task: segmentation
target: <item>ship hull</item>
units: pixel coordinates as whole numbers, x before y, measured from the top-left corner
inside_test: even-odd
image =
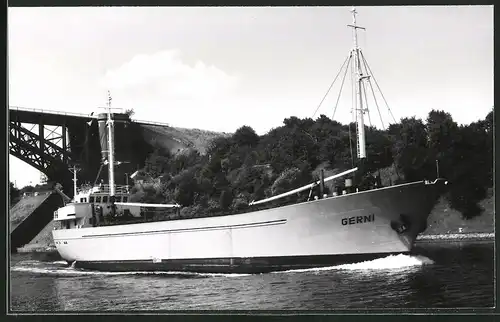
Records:
[[[397,253],[407,253],[411,250],[416,237],[425,227],[428,215],[435,202],[437,185],[423,182],[412,183],[334,197],[283,207],[235,215],[89,228],[53,230],[53,235],[56,246],[62,258],[82,268],[109,271],[178,271],[228,273],[260,273],[272,271],[318,267],[362,261]]]
[[[408,252],[397,252],[393,253],[375,253],[328,255],[293,256],[277,257],[259,257],[243,258],[239,257],[229,258],[206,258],[184,259],[162,259],[156,263],[150,260],[102,261],[86,261],[82,262],[76,261],[74,267],[90,270],[114,272],[153,272],[157,271],[168,272],[218,273],[229,274],[255,274],[281,271],[327,267],[361,262],[375,259],[394,254],[403,254]]]

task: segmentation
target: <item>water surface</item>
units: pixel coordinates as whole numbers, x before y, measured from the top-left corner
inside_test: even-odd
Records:
[[[414,255],[398,255],[386,257],[367,262],[316,269],[299,270],[255,275],[238,274],[234,275],[167,272],[104,273],[81,270],[70,267],[63,261],[44,260],[29,254],[11,255],[11,310],[24,312],[63,311],[204,310],[329,310],[355,308],[439,308],[470,307],[485,308],[494,306],[494,242],[434,242],[417,244]]]

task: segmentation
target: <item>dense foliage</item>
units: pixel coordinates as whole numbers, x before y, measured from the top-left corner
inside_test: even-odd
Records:
[[[343,125],[322,115],[317,120],[292,117],[285,119],[282,126],[273,129],[263,136],[258,136],[251,127],[243,126],[232,135],[217,138],[212,141],[204,155],[193,149],[187,149],[176,154],[164,149],[157,149],[147,158],[145,167],[141,171],[144,181],[135,185],[132,191],[132,201],[168,203],[176,202],[184,206],[180,213],[180,217],[214,215],[245,210],[249,202],[281,193],[309,183],[318,178],[320,169],[331,175],[348,169],[356,164],[355,124]],[[458,125],[447,112],[432,110],[425,121],[414,118],[403,118],[398,124],[393,124],[385,131],[370,127],[366,127],[367,157],[364,167],[368,173],[379,172],[385,174],[384,182],[400,182],[436,178],[436,160],[438,160],[440,176],[452,182],[446,196],[453,208],[459,210],[466,219],[482,213],[477,203],[485,197],[487,188],[492,186],[493,154],[492,110],[484,120],[466,125]],[[308,200],[309,190],[276,202],[276,204]]]
[[[20,190],[16,188],[13,182],[10,182],[9,189],[9,197],[10,205],[12,206],[19,200],[20,194]]]

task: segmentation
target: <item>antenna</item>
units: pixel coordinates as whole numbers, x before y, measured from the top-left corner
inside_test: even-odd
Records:
[[[108,95],[108,99],[107,106],[109,110],[111,107],[112,98],[109,90],[107,91]]]

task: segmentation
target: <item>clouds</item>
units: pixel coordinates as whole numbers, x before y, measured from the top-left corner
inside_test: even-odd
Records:
[[[201,61],[191,64],[185,63],[181,58],[181,52],[177,49],[165,50],[151,54],[138,54],[129,61],[115,69],[108,70],[100,82],[100,86],[121,91],[147,92],[151,95],[160,96],[165,99],[182,100],[192,100],[221,99],[231,94],[237,86],[238,78],[230,75],[213,65],[208,65]]]

